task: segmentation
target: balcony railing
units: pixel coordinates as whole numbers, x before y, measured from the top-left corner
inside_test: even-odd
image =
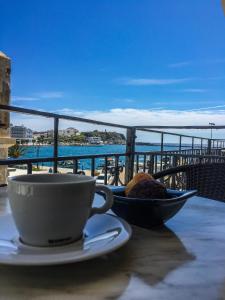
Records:
[[[27,114],[54,119],[53,157],[49,157],[16,159],[0,159],[0,165],[14,166],[26,165],[28,175],[32,173],[32,165],[40,163],[53,163],[53,172],[57,173],[60,162],[68,161],[72,162],[72,171],[74,174],[80,172],[79,165],[80,161],[85,160],[90,160],[91,175],[94,176],[97,165],[97,160],[102,159],[104,162],[102,169],[104,173],[104,180],[105,184],[109,183],[108,178],[109,173],[113,179],[110,183],[116,185],[121,184],[125,184],[132,178],[134,173],[142,171],[146,172],[153,173],[169,168],[184,164],[188,164],[212,162],[225,162],[225,157],[222,150],[225,145],[225,140],[221,139],[210,139],[197,136],[193,136],[158,130],[155,129],[211,129],[211,126],[128,126],[71,116],[63,115],[40,111],[5,105],[0,105],[0,110],[17,113]],[[114,127],[126,130],[126,145],[125,152],[121,153],[114,153],[86,155],[59,156],[58,150],[59,142],[59,121],[66,120],[104,126]],[[139,131],[142,132],[160,134],[160,151],[147,151],[145,152],[135,151],[135,144],[136,135]],[[165,136],[174,136],[178,138],[179,142],[177,146],[177,150],[170,150],[165,151]],[[108,168],[109,158],[113,158],[114,162],[113,168]],[[187,150],[187,145],[183,143],[184,138],[191,140]],[[214,129],[224,129],[225,126],[214,126]]]

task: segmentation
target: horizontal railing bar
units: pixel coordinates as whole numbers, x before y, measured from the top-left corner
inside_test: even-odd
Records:
[[[72,160],[76,159],[78,160],[95,158],[108,157],[115,157],[126,156],[129,154],[123,153],[116,153],[111,154],[105,154],[89,155],[71,156],[60,156],[56,158],[52,157],[33,158],[15,159],[10,159],[0,160],[0,165],[5,165],[24,164],[34,163],[43,162],[48,162]]]
[[[212,141],[225,141],[225,139],[212,139]]]
[[[154,129],[225,129],[225,125],[214,125],[213,127],[208,125],[204,125],[182,126],[168,126],[148,125],[144,126],[143,125],[139,126],[132,126],[135,127],[137,129],[145,128]]]
[[[162,145],[159,143],[152,143],[138,142],[134,144],[137,146],[147,146],[158,147],[156,146],[160,147]],[[178,143],[173,144],[171,143],[164,143],[164,146],[168,148],[171,147],[171,148],[174,147],[179,147]],[[182,148],[191,148],[191,144],[182,144]],[[194,148],[197,149],[201,149],[200,146],[200,144],[197,144],[195,145],[200,147],[198,148]],[[203,147],[208,148],[208,146],[206,145]],[[165,151],[169,151],[171,150],[167,150]],[[184,150],[179,150],[181,151],[185,150],[183,149]],[[216,149],[218,149],[217,147]],[[173,151],[172,149],[171,151]],[[178,151],[177,149],[176,151]]]
[[[213,155],[209,155],[193,154],[188,154],[176,153],[160,152],[136,152],[133,154],[138,155],[158,155],[162,156],[165,155],[169,156],[184,157],[194,157],[199,158],[197,157],[202,158],[215,158],[224,159],[225,161],[225,156]]]
[[[128,154],[126,153],[114,153],[112,154],[104,154],[90,155],[70,156],[61,156],[56,158],[52,157],[33,158],[17,159],[10,159],[0,160],[0,165],[9,165],[22,164],[26,164],[44,162],[64,161],[77,159],[78,160],[95,158],[108,157],[115,157],[128,156]],[[173,153],[165,151],[163,152],[159,151],[151,152],[145,151],[141,151],[143,152],[134,152],[135,155],[149,155],[153,156],[157,155],[164,156],[162,155],[181,157],[191,157],[210,158],[214,158],[225,159],[225,156],[211,155],[191,154]]]
[[[210,140],[207,138],[198,136],[194,136],[182,134],[170,132],[157,130],[150,129],[144,128],[140,128],[137,126],[135,126],[136,130],[141,131],[148,132],[152,132],[162,134],[162,133],[165,134],[176,136],[178,136],[190,138],[200,139],[205,140]],[[225,141],[225,139],[212,139],[212,141]]]
[[[129,126],[127,126],[119,124],[112,123],[100,121],[89,119],[72,116],[52,113],[41,111],[30,109],[23,108],[14,106],[11,106],[0,104],[0,109],[3,110],[20,113],[35,115],[50,118],[54,118],[80,122],[96,124],[97,125],[102,125],[112,127],[124,128],[125,129],[129,128]]]
[[[202,139],[207,140],[207,138],[197,136],[193,136],[175,133],[156,130],[153,129],[207,129],[211,129],[211,126],[154,126],[150,125],[142,126],[128,126],[115,123],[112,123],[83,118],[72,116],[52,113],[30,109],[13,106],[8,105],[0,104],[0,109],[3,110],[20,113],[35,115],[50,118],[61,119],[80,122],[86,123],[90,123],[98,125],[121,128],[127,129],[132,127],[138,129],[136,130],[151,132],[160,133],[164,133],[170,135],[186,137],[192,137],[198,139]],[[215,129],[224,129],[225,125],[216,126],[216,125],[212,128]],[[213,140],[218,141],[222,141],[225,139],[211,139]]]
[[[50,118],[55,118],[81,122],[107,126],[127,129],[132,127],[138,129],[136,130],[151,132],[160,133],[164,133],[170,135],[188,137],[193,137],[197,139],[202,139],[207,140],[207,138],[197,136],[193,136],[175,133],[156,130],[153,129],[207,129],[211,129],[211,127],[212,126],[154,126],[150,125],[142,126],[128,126],[115,123],[112,123],[83,118],[72,116],[52,113],[30,109],[13,106],[8,105],[0,104],[0,109],[3,110],[20,113],[35,115]],[[214,129],[224,129],[225,125],[222,125],[218,126],[216,125],[212,127]],[[211,139],[214,140],[221,141],[225,139]]]

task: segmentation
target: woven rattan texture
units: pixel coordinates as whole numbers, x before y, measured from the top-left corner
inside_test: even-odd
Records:
[[[225,163],[210,163],[208,164],[200,164],[181,166],[173,168],[154,174],[154,178],[159,179],[163,177],[173,176],[177,176],[183,173],[185,180],[183,188],[188,190],[193,189],[198,189],[198,195],[200,196],[217,200],[225,201]]]

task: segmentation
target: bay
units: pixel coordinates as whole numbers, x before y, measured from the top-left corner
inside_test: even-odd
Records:
[[[87,155],[106,154],[125,153],[126,149],[126,145],[96,145],[80,146],[60,145],[58,148],[58,156],[76,156]],[[51,145],[48,146],[43,145],[39,146],[25,146],[25,151],[24,155],[20,157],[20,159],[27,158],[34,158],[53,157],[53,146]],[[136,145],[135,150],[140,152],[159,151],[161,147],[157,145],[155,146],[150,146]],[[91,165],[90,159],[81,159],[80,162],[80,169],[90,169]],[[165,146],[165,150],[177,150],[176,144],[174,147],[169,147]],[[97,158],[96,161],[96,168],[102,163],[102,159]],[[124,164],[125,160],[125,156],[120,156],[120,164]],[[42,165],[51,166],[53,163],[41,163]]]

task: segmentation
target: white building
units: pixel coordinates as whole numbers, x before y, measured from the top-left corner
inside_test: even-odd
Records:
[[[70,137],[74,135],[78,135],[79,133],[79,132],[76,128],[70,127],[69,128],[61,130],[59,130],[59,135],[63,136],[67,136]]]
[[[37,131],[33,132],[33,137],[36,138],[40,137],[49,138],[53,138],[54,134],[53,130],[50,130],[46,131]]]
[[[32,139],[33,137],[33,131],[30,129],[22,125],[23,126],[16,126],[10,125],[10,131],[11,137],[18,139]]]
[[[88,143],[93,144],[102,144],[103,142],[101,139],[101,137],[87,137],[86,139]]]

